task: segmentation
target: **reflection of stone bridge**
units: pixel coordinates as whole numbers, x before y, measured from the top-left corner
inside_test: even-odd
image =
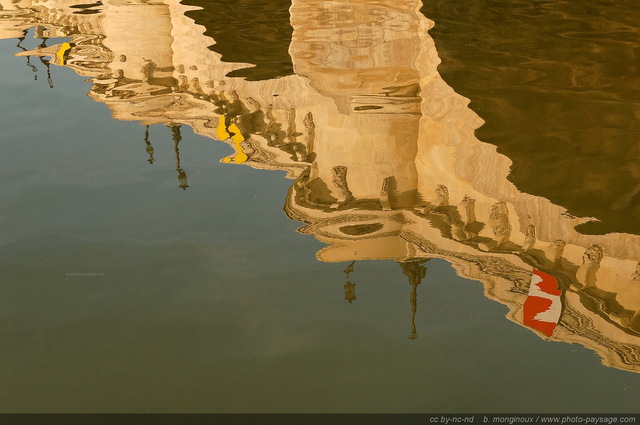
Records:
[[[415,0],[377,1],[374,6],[365,1],[294,1],[290,12],[294,34],[289,50],[296,74],[260,82],[226,77],[231,72],[249,65],[221,62],[219,54],[207,48],[216,41],[203,35],[203,29],[184,15],[190,8],[172,0],[160,2],[108,1],[80,5],[79,0],[38,2],[1,0],[0,37],[19,38],[32,27],[39,38],[68,37],[67,41],[49,40],[33,50],[18,52],[18,56],[40,56],[92,79],[91,97],[108,105],[116,119],[168,125],[173,131],[180,187],[187,188],[186,175],[179,162],[180,125],[189,125],[202,135],[228,142],[236,151],[223,162],[244,163],[256,168],[285,170],[294,181],[284,207],[290,217],[305,223],[300,232],[311,234],[328,245],[317,254],[322,261],[354,261],[368,259],[394,259],[401,264],[415,290],[423,273],[420,261],[434,257],[449,260],[460,275],[483,282],[487,296],[509,306],[509,319],[523,324],[523,306],[529,293],[534,268],[555,277],[562,295],[561,316],[550,339],[580,343],[596,351],[608,365],[640,372],[640,284],[638,236],[623,234],[592,236],[578,234],[573,226],[585,221],[543,198],[521,193],[507,179],[510,163],[495,148],[476,139],[473,132],[483,123],[467,106],[468,100],[456,94],[437,74],[438,55],[427,31],[432,23],[418,13],[420,4]],[[348,299],[355,297],[353,284],[344,286]],[[153,148],[147,140],[147,150],[152,160]]]

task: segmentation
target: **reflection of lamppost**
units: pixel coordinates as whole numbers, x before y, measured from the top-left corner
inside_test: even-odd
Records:
[[[412,330],[409,338],[413,340],[418,338],[415,322],[415,317],[417,309],[417,288],[421,283],[422,280],[426,275],[427,268],[423,265],[428,259],[424,260],[416,260],[400,263],[403,273],[408,277],[409,283],[412,287],[412,290],[410,296],[410,300],[412,312],[411,317],[411,326]]]
[[[179,148],[179,144],[182,138],[180,132],[181,124],[168,124],[172,134],[172,138],[174,142],[174,148],[176,164],[176,170],[178,173],[179,187],[185,190],[189,187],[186,172],[182,168],[180,164]]]
[[[40,26],[36,26],[34,33],[34,37],[42,39],[42,42],[38,46],[38,48],[43,49],[47,47],[46,42],[49,38],[44,35],[45,28]],[[45,65],[47,74],[47,81],[50,88],[54,88],[50,67],[50,61],[43,58],[39,56],[39,60]]]
[[[146,151],[149,156],[148,160],[147,161],[151,164],[155,163],[154,162],[154,149],[149,140],[149,125],[146,126],[146,127],[144,140],[146,144]]]
[[[27,34],[27,30],[23,30],[23,36],[17,39],[19,40],[17,44],[16,43],[16,47],[21,49],[23,52],[27,52],[27,49],[20,44],[25,40]],[[36,67],[30,63],[31,56],[29,54],[27,57],[27,65],[34,73],[38,71]],[[37,73],[34,77],[34,79],[37,80]]]
[[[187,176],[185,171],[181,168],[176,168],[176,171],[178,171],[178,173],[179,187],[185,190],[189,187],[187,180]]]
[[[345,273],[346,277],[346,282],[344,286],[345,299],[351,304],[356,298],[355,290],[356,284],[351,282],[350,273],[353,272],[354,268],[355,261],[352,261],[343,272]]]
[[[51,61],[40,58],[41,62],[46,66],[47,77],[47,81],[50,88],[54,88],[53,80],[52,79],[50,66],[50,62]]]

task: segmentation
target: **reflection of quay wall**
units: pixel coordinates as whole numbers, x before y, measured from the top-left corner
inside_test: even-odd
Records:
[[[339,202],[348,199],[379,199],[386,178],[393,176],[394,189],[409,196],[415,191],[418,177],[413,163],[417,152],[416,138],[419,120],[419,74],[415,68],[417,40],[415,2],[408,1],[368,3],[370,2],[294,2],[291,11],[294,34],[290,49],[295,73],[308,79],[309,85],[322,96],[310,105],[323,105],[311,107],[315,123],[315,160],[311,168],[309,180],[329,191],[327,195]],[[414,203],[414,199],[406,199],[407,205]],[[323,99],[332,99],[330,105]]]
[[[17,4],[10,0],[0,0],[0,12],[3,16],[2,21],[0,24],[0,39],[5,39],[20,38],[25,30],[31,28],[34,24],[31,14],[28,9],[32,2],[29,0],[23,0]]]
[[[369,29],[367,19],[376,14],[366,2],[294,2],[291,10],[294,35],[291,51],[296,73],[308,77],[311,85],[323,94],[332,97],[342,114],[332,117],[341,124],[333,127],[330,121],[316,124],[317,158],[308,173],[295,181],[286,206],[290,215],[309,224],[303,229],[329,245],[317,255],[325,261],[345,261],[363,259],[394,259],[401,262],[418,258],[439,257],[452,262],[459,274],[485,282],[486,294],[510,306],[510,319],[522,323],[521,306],[525,300],[533,267],[545,269],[559,277],[565,290],[564,311],[555,339],[578,341],[596,350],[610,364],[634,370],[640,369],[639,331],[640,285],[637,281],[638,237],[631,235],[588,236],[577,233],[573,227],[581,221],[547,200],[521,193],[507,179],[510,161],[496,152],[495,147],[476,140],[474,132],[483,122],[467,107],[468,100],[456,94],[437,74],[438,53],[426,31],[432,24],[415,12],[419,5],[415,2],[377,2],[389,11],[388,20],[381,19],[377,31]],[[411,109],[356,111],[350,104],[367,99],[369,105],[381,105],[380,101],[401,100],[405,106],[412,103],[417,82],[421,93],[421,117],[411,116]],[[372,35],[351,44],[349,37],[352,33]],[[331,196],[317,196],[325,186]],[[358,59],[370,57],[372,62],[361,64]],[[394,42],[403,47],[386,50]],[[356,137],[349,131],[367,133]],[[398,58],[387,52],[401,52]],[[384,76],[377,81],[371,75]],[[392,25],[401,30],[394,34]],[[600,248],[607,254],[601,259]]]
[[[248,65],[221,62],[220,55],[206,48],[215,42],[183,14],[188,8],[173,0],[145,3],[107,1],[93,14],[76,14],[78,1],[11,2],[0,0],[7,17],[0,22],[0,35],[4,38],[20,37],[24,30],[36,26],[44,36],[69,36],[72,44],[66,56],[59,56],[61,43],[21,54],[49,56],[53,62],[71,67],[80,74],[94,77],[90,96],[107,105],[117,119],[140,121],[144,124],[190,125],[201,134],[217,139],[220,116],[234,118],[246,139],[237,147],[248,155],[247,164],[259,168],[287,169],[294,180],[285,208],[289,215],[308,224],[302,229],[329,245],[317,255],[323,261],[347,261],[367,259],[393,259],[400,262],[433,257],[448,259],[462,276],[483,281],[488,296],[510,306],[509,318],[522,324],[522,305],[527,294],[532,267],[557,276],[564,291],[564,311],[553,339],[581,343],[597,351],[609,365],[640,371],[640,287],[636,271],[640,247],[637,236],[617,234],[594,236],[581,235],[572,228],[581,221],[546,199],[520,193],[507,179],[510,163],[491,146],[475,139],[474,132],[483,122],[467,106],[469,101],[456,94],[437,74],[438,55],[427,31],[432,24],[418,13],[418,1],[293,1],[291,12],[294,34],[290,50],[296,75],[273,80],[252,82],[225,77],[228,72]]]

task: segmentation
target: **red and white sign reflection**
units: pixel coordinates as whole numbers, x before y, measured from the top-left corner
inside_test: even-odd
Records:
[[[561,292],[558,288],[558,282],[556,278],[539,270],[534,269],[533,272],[529,293],[523,307],[524,312],[523,323],[527,326],[537,330],[548,336],[551,336],[558,323],[562,309],[561,297]]]

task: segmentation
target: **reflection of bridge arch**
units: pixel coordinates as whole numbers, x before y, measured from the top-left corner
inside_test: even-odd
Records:
[[[311,234],[328,245],[317,254],[322,261],[353,261],[369,259],[391,259],[407,264],[434,257],[449,260],[460,275],[484,282],[486,295],[509,306],[509,319],[523,324],[522,308],[529,293],[534,268],[557,278],[562,295],[562,315],[551,339],[582,343],[598,352],[607,364],[630,370],[640,371],[640,289],[637,268],[640,252],[637,235],[588,236],[577,233],[573,226],[586,220],[569,216],[564,209],[545,199],[521,193],[507,179],[510,161],[473,136],[482,121],[467,106],[468,100],[456,94],[437,74],[438,55],[427,31],[432,24],[417,12],[420,4],[415,0],[368,2],[294,1],[290,11],[293,36],[289,51],[296,74],[260,82],[226,76],[247,65],[222,62],[219,54],[207,48],[215,42],[185,15],[190,8],[172,0],[142,6],[131,3],[108,2],[91,14],[74,14],[68,1],[4,5],[6,16],[0,23],[2,37],[13,37],[34,26],[49,37],[69,37],[68,48],[60,55],[63,42],[17,54],[48,57],[55,64],[67,66],[92,79],[91,98],[109,106],[115,119],[139,121],[143,124],[190,125],[200,134],[216,139],[225,134],[237,153],[226,162],[242,162],[255,168],[284,169],[293,180],[284,209],[290,217],[305,223],[300,232]]]

